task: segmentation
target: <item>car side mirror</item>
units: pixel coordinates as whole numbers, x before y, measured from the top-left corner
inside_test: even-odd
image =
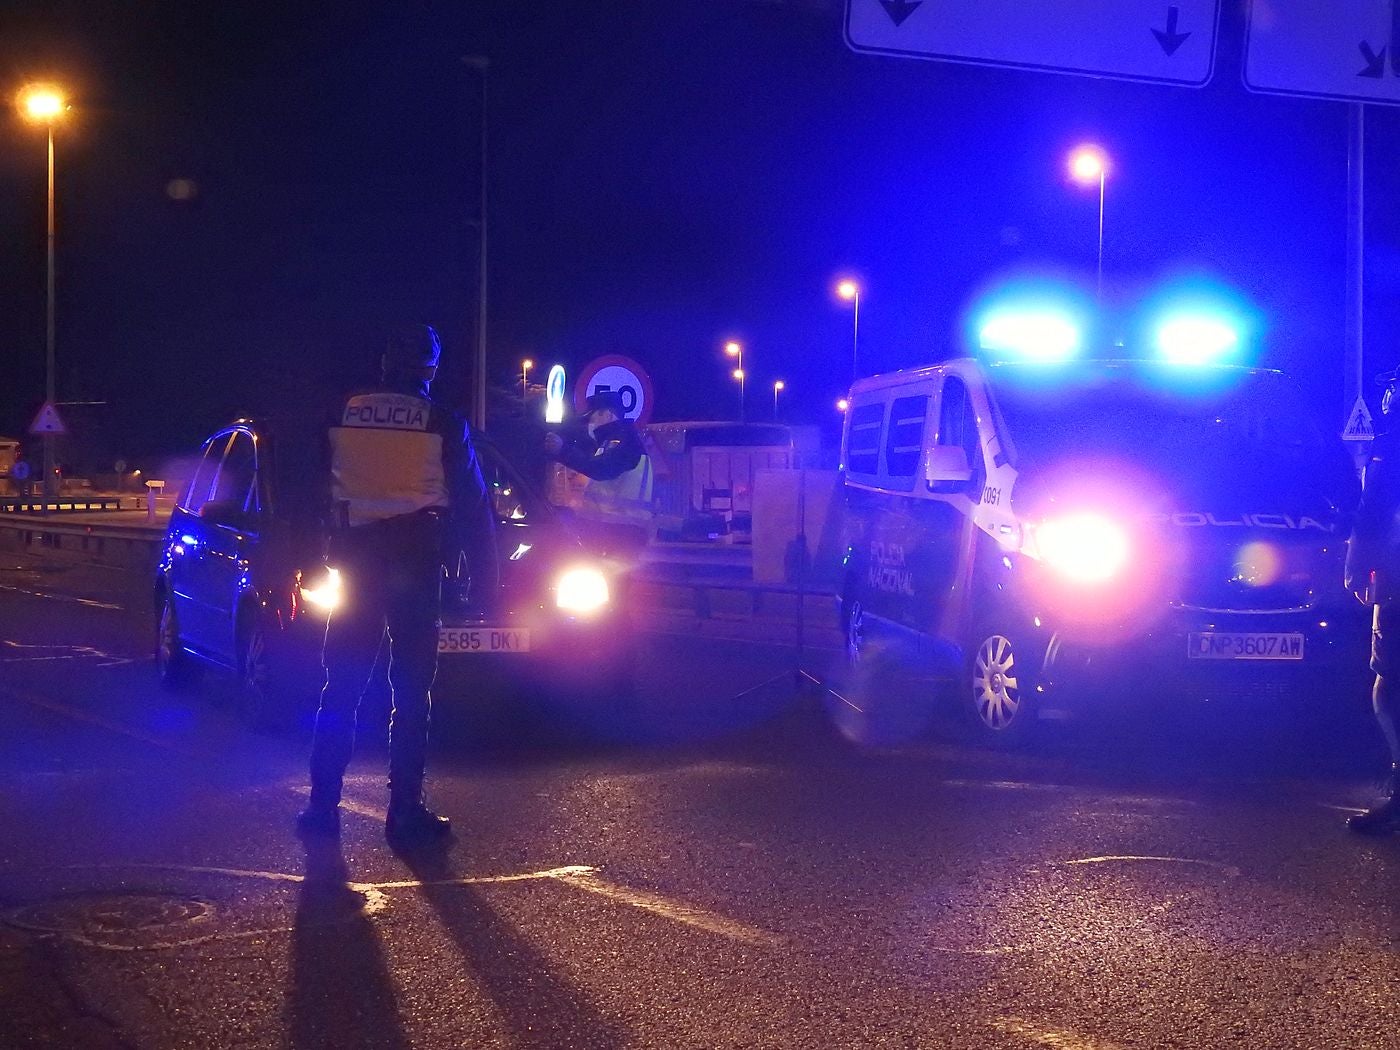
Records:
[[[925,465],[925,481],[931,485],[941,483],[962,483],[971,480],[973,473],[965,450],[962,446],[934,445],[928,450]]]

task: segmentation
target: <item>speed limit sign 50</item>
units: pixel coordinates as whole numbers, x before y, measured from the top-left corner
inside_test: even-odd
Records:
[[[653,414],[654,394],[651,380],[644,368],[633,359],[620,355],[605,355],[588,363],[581,371],[574,392],[575,411],[584,411],[586,398],[597,392],[614,391],[619,394],[626,416],[640,425],[648,422]]]

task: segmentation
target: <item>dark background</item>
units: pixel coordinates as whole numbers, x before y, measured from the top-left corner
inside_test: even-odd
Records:
[[[830,291],[837,274],[860,276],[862,372],[901,367],[948,356],[970,302],[988,281],[1029,272],[1070,274],[1093,284],[1097,194],[1066,179],[1068,149],[1090,137],[1110,151],[1105,254],[1110,301],[1132,305],[1181,274],[1219,279],[1255,310],[1255,359],[1296,372],[1329,420],[1341,416],[1347,106],[1248,93],[1240,84],[1243,6],[1228,0],[1213,82],[1200,90],[859,55],[844,45],[836,0],[709,0],[694,4],[490,0],[388,5],[65,1],[0,6],[0,84],[9,92],[31,77],[69,84],[74,110],[58,134],[58,397],[108,403],[69,413],[107,455],[139,457],[186,446],[234,413],[312,401],[371,370],[387,325],[420,319],[440,326],[448,355],[436,392],[465,405],[475,314],[480,77],[462,56],[489,55],[490,365],[494,382],[506,389],[522,357],[575,368],[601,352],[631,353],[653,371],[660,418],[733,417],[738,395],[718,348],[730,336],[746,342],[750,415],[767,418],[773,378],[784,377],[789,419],[829,423],[850,371],[850,311]],[[0,433],[21,434],[42,398],[44,350],[44,138],[8,109],[0,121]],[[1395,199],[1396,112],[1368,106],[1367,371],[1393,366],[1400,267]],[[171,197],[176,179],[193,182],[193,198]]]

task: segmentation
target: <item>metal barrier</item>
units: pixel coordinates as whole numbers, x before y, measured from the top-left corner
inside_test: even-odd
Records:
[[[40,498],[0,498],[0,513],[35,514],[92,511],[112,511],[121,510],[121,496],[73,496],[52,499]]]

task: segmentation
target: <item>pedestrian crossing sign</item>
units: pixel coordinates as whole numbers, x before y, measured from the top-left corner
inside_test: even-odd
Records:
[[[1341,436],[1343,440],[1354,441],[1363,441],[1375,439],[1375,431],[1372,417],[1362,397],[1358,396]]]
[[[29,429],[29,433],[38,435],[47,434],[67,434],[67,429],[60,417],[53,402],[45,402],[39,411]]]

